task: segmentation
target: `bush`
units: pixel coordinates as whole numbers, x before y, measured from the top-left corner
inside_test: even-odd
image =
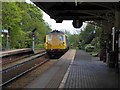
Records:
[[[87,44],[85,47],[85,51],[88,52],[92,52],[95,48],[95,46],[90,45],[92,44]]]
[[[43,44],[37,44],[36,46],[35,44],[35,49],[45,49],[45,45]]]

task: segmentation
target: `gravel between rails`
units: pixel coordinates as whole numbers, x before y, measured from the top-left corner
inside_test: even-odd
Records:
[[[58,60],[56,59],[52,59],[54,60],[49,60],[49,61],[40,66],[28,73],[14,81],[3,87],[3,89],[7,89],[5,90],[11,89],[9,90],[14,89],[22,89],[31,82],[39,76],[43,74],[41,73],[43,73],[55,64]]]

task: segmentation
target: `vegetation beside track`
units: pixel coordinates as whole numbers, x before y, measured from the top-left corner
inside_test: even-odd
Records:
[[[51,29],[48,23],[46,23],[43,19],[43,15],[41,10],[36,6],[32,4],[29,4],[25,2],[2,2],[2,26],[1,26],[3,30],[6,29],[9,31],[9,37],[10,49],[27,48],[31,48],[32,44],[32,30],[36,28],[38,30],[35,33],[35,41],[37,46],[42,43],[44,42],[44,37],[47,32],[51,31]],[[4,34],[2,38],[2,45],[0,45],[4,50],[6,47],[6,35]]]

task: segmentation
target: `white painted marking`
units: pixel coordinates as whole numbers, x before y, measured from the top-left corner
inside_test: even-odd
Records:
[[[70,71],[71,66],[73,63],[74,58],[76,53],[76,49],[74,52],[74,56],[73,54],[72,59],[69,67],[68,68],[68,69],[65,75],[64,76],[64,77],[59,87],[60,88],[64,88],[64,86],[65,84]]]

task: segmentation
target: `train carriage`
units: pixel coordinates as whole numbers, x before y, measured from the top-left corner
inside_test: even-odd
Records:
[[[53,30],[55,31],[49,32],[46,36],[45,45],[47,54],[51,57],[54,56],[60,56],[64,54],[69,48],[69,42],[68,37],[62,32],[57,30]]]

